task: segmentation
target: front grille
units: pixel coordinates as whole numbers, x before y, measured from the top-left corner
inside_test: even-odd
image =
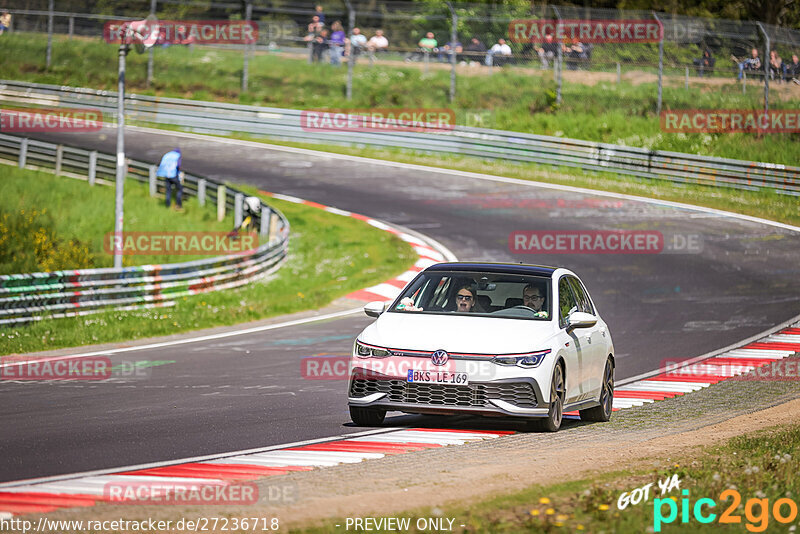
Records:
[[[360,398],[376,393],[388,393],[386,400],[394,403],[473,407],[493,407],[487,399],[499,399],[523,408],[537,408],[537,400],[533,389],[528,382],[509,382],[508,383],[456,385],[415,383],[398,380],[378,380],[357,378],[352,381],[349,396],[353,398]]]

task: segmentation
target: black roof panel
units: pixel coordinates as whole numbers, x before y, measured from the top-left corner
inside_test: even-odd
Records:
[[[474,262],[454,262],[452,263],[439,263],[429,267],[424,271],[463,271],[478,272],[482,271],[498,273],[528,275],[551,276],[557,267],[524,264],[502,263]]]

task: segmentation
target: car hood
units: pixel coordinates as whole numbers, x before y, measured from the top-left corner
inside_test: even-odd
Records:
[[[398,349],[431,351],[440,349],[449,352],[483,354],[503,354],[525,352],[547,349],[552,338],[557,331],[553,321],[543,321],[457,315],[420,314],[387,312],[382,314],[378,319],[364,330],[358,338],[362,342],[384,347]]]

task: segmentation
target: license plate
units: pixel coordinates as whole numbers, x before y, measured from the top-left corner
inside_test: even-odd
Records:
[[[409,370],[407,377],[407,383],[414,383],[449,384],[456,385],[468,385],[468,375],[464,372],[427,371]]]

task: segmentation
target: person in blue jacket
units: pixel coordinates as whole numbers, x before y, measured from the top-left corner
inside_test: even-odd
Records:
[[[157,176],[165,178],[166,192],[166,207],[169,208],[171,203],[172,189],[174,187],[176,191],[176,205],[178,210],[182,210],[182,185],[180,165],[181,165],[181,150],[177,148],[163,155],[157,171]]]

